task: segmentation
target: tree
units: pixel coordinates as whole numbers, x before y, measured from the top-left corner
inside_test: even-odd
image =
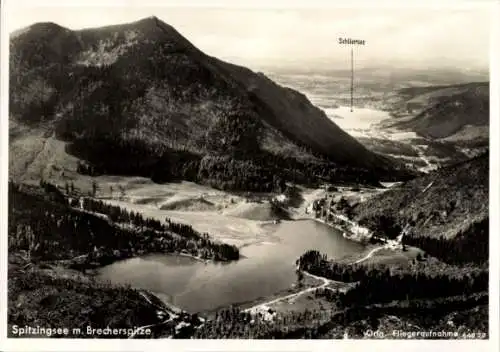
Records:
[[[36,241],[36,239],[35,234],[31,228],[31,226],[27,225],[24,230],[25,230],[25,235],[27,246],[27,261],[31,262],[32,254],[40,247],[40,243]]]
[[[208,149],[215,153],[227,153],[240,155],[249,152],[254,152],[260,149],[257,137],[259,134],[259,126],[258,121],[248,108],[243,106],[237,102],[231,102],[233,109],[229,112],[221,112],[214,120],[207,130],[206,139]]]
[[[98,186],[96,181],[94,180],[92,180],[92,197],[96,197]]]
[[[299,269],[296,271],[298,283],[299,287],[302,287],[303,283],[304,274],[303,274],[302,270]]]
[[[123,186],[121,185],[118,186],[120,193],[120,198],[124,199],[122,198],[124,198],[126,193],[125,194],[125,190]]]
[[[337,205],[337,209],[341,210],[345,210],[345,209],[349,208],[349,204],[347,200],[343,197],[342,196]]]

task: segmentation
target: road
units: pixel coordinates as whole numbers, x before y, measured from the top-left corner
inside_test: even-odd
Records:
[[[134,332],[134,333],[129,336],[128,339],[133,339],[139,332],[149,328],[151,328],[165,324],[173,320],[172,316],[169,315],[169,318],[162,322],[148,325],[142,326],[137,328]]]
[[[364,257],[352,263],[353,264],[358,264],[368,259],[373,256],[374,253],[382,249],[384,249],[388,247],[385,245],[373,249]]]
[[[414,145],[413,147],[416,151],[417,152],[419,157],[426,165],[425,167],[420,168],[420,171],[427,173],[431,171],[436,169],[437,165],[432,164],[425,154],[425,146],[418,145]]]
[[[433,182],[434,181],[430,182],[422,192],[423,193],[424,193],[432,186]]]
[[[144,330],[150,328],[162,325],[167,323],[174,319],[175,315],[171,314],[168,312],[166,312],[164,308],[157,305],[150,300],[143,292],[139,292],[140,295],[151,305],[157,309],[161,312],[165,313],[168,317],[168,318],[161,322],[142,326],[137,328],[134,332],[134,333],[129,336],[128,339],[131,339],[135,337],[139,332]]]
[[[308,288],[295,293],[284,296],[268,301],[259,304],[249,308],[245,309],[244,312],[250,312],[255,313],[262,310],[267,308],[268,306],[278,302],[294,298],[307,293],[312,292],[319,289],[326,288],[333,281],[322,277],[311,274],[307,272],[302,272],[306,275],[319,280],[323,282],[321,285]]]

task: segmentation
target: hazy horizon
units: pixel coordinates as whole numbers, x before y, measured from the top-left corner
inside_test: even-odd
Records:
[[[392,66],[400,68],[456,68],[462,70],[487,70],[489,66],[490,15],[487,9],[482,8],[462,10],[415,8],[388,9],[350,8],[303,9],[299,10],[190,8],[186,7],[154,8],[119,8],[107,9],[99,7],[27,7],[10,9],[6,18],[9,33],[39,22],[53,22],[73,30],[133,22],[152,15],[171,25],[196,46],[207,54],[224,60],[254,68],[275,66],[306,69],[312,67],[338,69],[348,68],[350,61],[348,46],[338,44],[338,37],[366,40],[366,45],[355,48],[355,62],[357,67],[383,67]]]

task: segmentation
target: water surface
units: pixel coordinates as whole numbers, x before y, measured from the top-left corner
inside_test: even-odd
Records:
[[[311,220],[300,221],[286,221],[276,225],[276,231],[268,242],[254,244],[243,247],[240,251],[244,258],[232,263],[205,263],[183,256],[154,254],[120,261],[100,269],[99,275],[100,279],[119,284],[129,284],[134,287],[150,290],[160,295],[175,305],[191,312],[207,311],[223,306],[255,300],[287,289],[296,282],[295,260],[308,249],[315,249],[327,254],[331,258],[338,258],[356,253],[363,250],[363,245],[344,238],[340,232],[321,223]]]

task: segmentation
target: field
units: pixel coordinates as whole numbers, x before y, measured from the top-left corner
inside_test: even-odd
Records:
[[[286,314],[287,313],[302,313],[307,310],[329,311],[336,307],[332,302],[322,297],[317,297],[313,291],[287,300],[280,301],[269,306],[274,311]]]
[[[351,261],[355,263],[359,261],[364,265],[368,266],[381,264],[388,265],[409,266],[414,259],[415,261],[418,255],[423,256],[424,252],[418,248],[414,247],[407,247],[404,251],[400,248],[396,249],[385,248],[381,246],[374,246],[369,250],[367,250],[359,255],[359,258],[350,258]]]
[[[96,187],[96,198],[135,211],[162,221],[168,216],[175,221],[190,224],[199,231],[211,233],[215,238],[230,244],[242,245],[258,242],[264,238],[269,232],[264,225],[277,218],[269,209],[269,194],[239,194],[220,191],[190,182],[183,182],[163,184],[157,184],[146,178],[140,177],[104,176],[92,177],[78,174],[75,170],[77,160],[65,153],[65,143],[45,135],[41,131],[27,136],[15,138],[10,147],[11,177],[21,180],[28,184],[38,185],[40,178],[56,185],[62,190],[71,183],[76,193],[86,196],[92,192],[93,183]]]

